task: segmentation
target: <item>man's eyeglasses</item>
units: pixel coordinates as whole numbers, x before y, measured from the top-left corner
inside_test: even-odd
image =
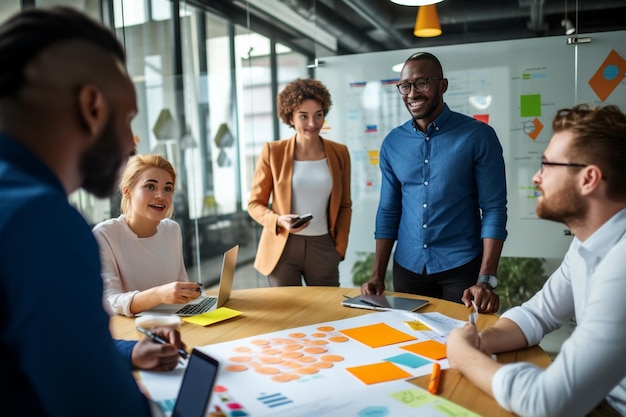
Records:
[[[412,86],[417,92],[427,92],[430,87],[430,80],[440,80],[444,77],[425,77],[423,78],[419,78],[412,82],[405,82],[396,84],[398,90],[401,95],[409,95]]]
[[[583,168],[588,166],[587,164],[575,163],[565,163],[553,162],[543,161],[542,159],[541,164],[540,173],[543,174],[544,166],[555,166],[568,167]]]

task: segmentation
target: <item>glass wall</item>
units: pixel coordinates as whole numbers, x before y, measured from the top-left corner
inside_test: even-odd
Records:
[[[252,262],[255,256],[260,228],[246,213],[250,186],[258,155],[264,142],[290,137],[293,133],[287,126],[280,126],[275,115],[275,97],[280,88],[293,79],[307,76],[307,57],[274,40],[232,22],[225,16],[219,16],[183,1],[167,0],[35,0],[36,6],[67,5],[79,9],[111,26],[126,49],[128,70],[136,88],[139,114],[133,121],[133,130],[138,140],[137,151],[141,153],[157,153],[167,158],[178,172],[174,201],[175,210],[174,219],[182,226],[185,262],[190,279],[203,281],[206,286],[216,283],[219,277],[222,253],[235,244],[240,244],[239,265]],[[92,225],[119,215],[119,196],[101,201],[80,190],[69,197]],[[22,0],[0,2],[0,17],[19,11]],[[257,274],[256,279],[266,284],[265,278]]]
[[[21,0],[4,0],[0,2],[0,21],[4,21],[10,16],[20,10],[20,6]]]
[[[218,279],[221,254],[236,243],[240,245],[239,263],[254,261],[258,238],[258,227],[247,213],[247,202],[252,175],[262,143],[278,139],[273,104],[278,83],[277,56],[290,56],[285,62],[291,66],[280,71],[285,76],[306,76],[306,58],[260,34],[234,24],[224,17],[212,15],[185,2],[173,3],[167,0],[152,0],[141,7],[134,3],[114,1],[116,31],[127,47],[129,70],[137,88],[140,110],[134,128],[139,139],[138,152],[154,152],[162,154],[173,163],[179,176],[175,196],[175,219],[183,229],[185,260],[191,279],[197,278],[210,283]],[[173,14],[179,16],[178,22],[172,19]]]

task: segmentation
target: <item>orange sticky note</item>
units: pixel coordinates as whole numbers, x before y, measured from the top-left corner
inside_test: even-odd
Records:
[[[401,347],[402,349],[436,360],[443,359],[447,357],[446,347],[444,344],[431,340],[427,341],[413,344]]]
[[[350,329],[340,330],[340,332],[372,348],[375,348],[417,339],[414,336],[404,333],[391,327],[384,323],[378,323],[380,324],[369,325]]]
[[[367,385],[383,382],[386,382],[401,379],[406,379],[413,376],[390,362],[382,362],[378,363],[347,368],[345,369]]]

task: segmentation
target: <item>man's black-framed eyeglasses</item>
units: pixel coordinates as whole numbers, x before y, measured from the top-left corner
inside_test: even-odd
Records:
[[[400,94],[403,95],[409,95],[412,86],[417,92],[427,92],[429,89],[431,84],[430,83],[431,80],[440,80],[444,77],[422,77],[424,78],[419,78],[412,82],[407,82],[397,83],[396,85]]]
[[[576,163],[569,163],[551,162],[542,160],[541,162],[540,173],[543,174],[544,166],[555,166],[566,167],[583,168],[588,166],[588,164]]]

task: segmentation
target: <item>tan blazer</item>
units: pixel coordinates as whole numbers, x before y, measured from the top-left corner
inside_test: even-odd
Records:
[[[295,135],[289,139],[265,143],[259,157],[252,185],[248,208],[248,212],[263,228],[254,264],[257,270],[267,276],[274,270],[284,249],[289,234],[288,231],[277,225],[278,215],[291,214],[292,190],[293,158],[295,150]],[[350,180],[351,167],[349,151],[345,145],[330,141],[322,138],[325,152],[332,180],[332,186],[327,216],[329,233],[334,241],[337,252],[344,258],[346,252],[352,211],[351,207]],[[269,207],[270,196],[272,201],[272,208]]]

